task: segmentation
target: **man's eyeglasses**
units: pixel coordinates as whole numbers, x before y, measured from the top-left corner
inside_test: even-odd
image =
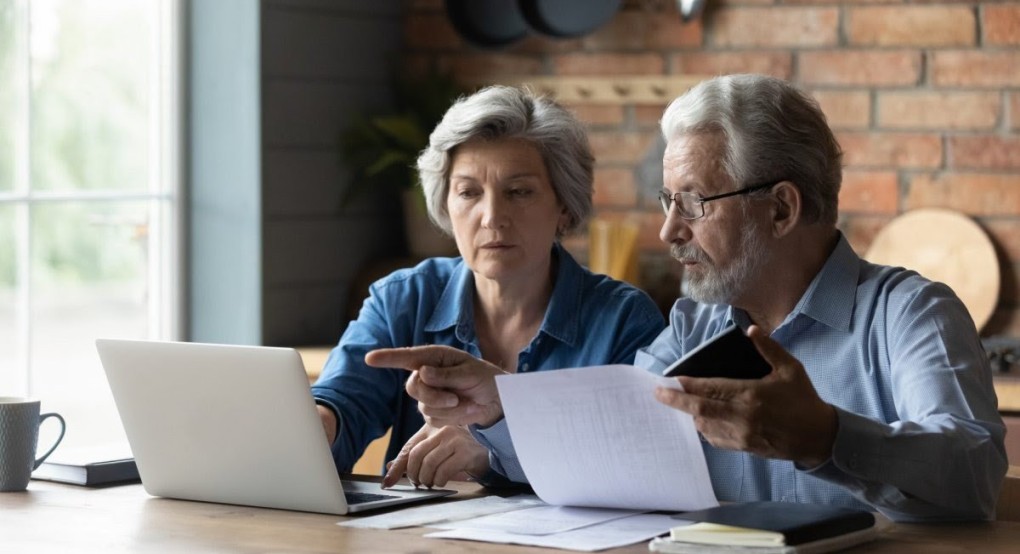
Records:
[[[670,194],[661,190],[658,195],[659,200],[665,214],[668,215],[672,205],[676,204],[680,217],[687,220],[695,220],[704,216],[704,204],[711,201],[729,197],[748,194],[770,188],[784,180],[751,186],[725,193],[702,198],[698,193],[686,191]]]

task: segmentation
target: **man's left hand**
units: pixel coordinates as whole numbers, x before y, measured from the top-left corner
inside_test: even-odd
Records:
[[[692,415],[698,431],[715,447],[749,452],[762,457],[792,460],[806,467],[815,467],[830,459],[838,424],[836,410],[818,396],[802,364],[756,326],[752,326],[747,334],[774,370],[764,378],[752,380],[677,377],[684,390],[656,388],[656,397],[660,402]]]

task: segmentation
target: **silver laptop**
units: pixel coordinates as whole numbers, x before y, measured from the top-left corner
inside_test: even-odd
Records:
[[[345,514],[454,494],[451,490],[417,490],[407,485],[382,490],[378,483],[341,480],[333,462],[299,353],[289,348],[234,346],[176,342],[136,341],[98,339],[96,345],[145,490],[151,495],[191,500],[335,514]]]

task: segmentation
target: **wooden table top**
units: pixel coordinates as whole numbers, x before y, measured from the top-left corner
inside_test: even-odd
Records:
[[[177,552],[197,553],[212,552],[298,552],[302,553],[353,552],[421,554],[428,553],[551,553],[552,549],[423,538],[428,529],[416,528],[389,531],[341,527],[335,524],[344,517],[326,515],[176,500],[150,497],[139,484],[95,489],[32,480],[26,492],[0,493],[0,552],[150,553]],[[952,554],[991,554],[1020,552],[1020,523],[997,522],[989,523],[946,525],[894,525],[878,541],[851,549],[845,552]],[[479,495],[479,486],[465,482],[456,486],[462,492],[453,499]],[[646,541],[605,553],[648,553]]]

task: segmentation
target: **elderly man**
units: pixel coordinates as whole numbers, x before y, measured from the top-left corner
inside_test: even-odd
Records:
[[[950,289],[907,270],[874,265],[859,259],[836,227],[841,151],[816,103],[789,83],[763,76],[737,75],[707,80],[674,101],[663,115],[662,130],[667,141],[661,202],[667,217],[659,235],[684,268],[685,294],[672,308],[669,328],[637,355],[636,363],[657,373],[732,323],[746,330],[773,370],[760,380],[678,378],[685,391],[657,390],[657,400],[692,415],[701,434],[714,488],[720,500],[812,502],[876,509],[898,521],[990,519],[1007,464],[1003,447],[1004,427],[999,416],[987,360],[967,310]],[[495,370],[427,351],[396,353],[378,353],[413,370],[428,365],[409,380],[407,389],[434,423],[497,425],[498,398],[491,383]],[[513,478],[512,457],[504,450],[502,467]]]

